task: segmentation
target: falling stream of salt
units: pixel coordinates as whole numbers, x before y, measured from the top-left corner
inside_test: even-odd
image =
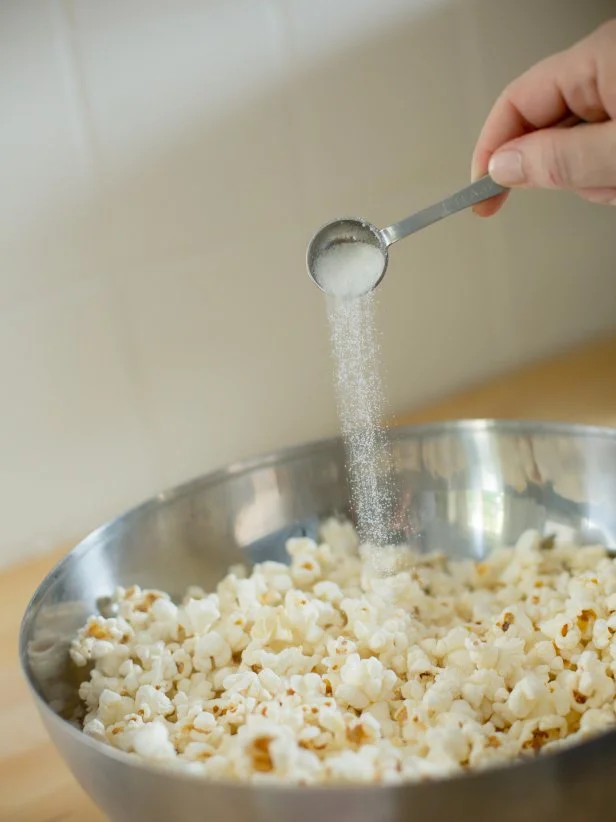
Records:
[[[327,309],[335,370],[336,395],[343,438],[345,444],[352,505],[361,542],[371,547],[372,564],[382,573],[389,573],[383,553],[378,548],[391,544],[395,500],[391,451],[387,432],[383,425],[385,402],[380,370],[380,354],[376,329],[374,288],[383,273],[385,259],[380,248],[361,242],[351,242],[329,246],[316,261],[316,278],[327,294]]]
[[[375,549],[390,543],[393,518],[394,491],[392,479],[392,461],[387,432],[382,423],[385,407],[384,396],[379,367],[379,350],[376,330],[374,296],[370,293],[364,296],[347,298],[327,297],[327,306],[335,368],[335,375],[338,410],[347,456],[351,496],[358,532],[361,540]]]

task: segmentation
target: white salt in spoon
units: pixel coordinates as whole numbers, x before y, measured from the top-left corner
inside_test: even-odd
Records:
[[[373,290],[383,279],[388,263],[388,249],[390,245],[446,217],[507,191],[486,175],[451,196],[384,229],[379,229],[363,219],[345,218],[328,223],[315,234],[308,247],[307,262],[309,275],[321,290],[333,296],[344,297],[360,296]]]

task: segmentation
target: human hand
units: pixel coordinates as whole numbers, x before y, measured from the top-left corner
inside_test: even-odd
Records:
[[[616,20],[611,20],[570,48],[541,61],[511,83],[498,98],[483,127],[473,155],[471,176],[475,179],[489,172],[496,182],[508,187],[559,189],[571,189],[588,201],[616,205]],[[490,216],[500,209],[507,195],[502,195],[475,206],[474,211],[482,216]],[[573,116],[584,122],[568,128],[561,125]]]

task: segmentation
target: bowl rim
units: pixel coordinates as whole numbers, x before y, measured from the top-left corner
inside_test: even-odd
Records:
[[[61,575],[66,565],[78,561],[90,551],[104,535],[153,508],[167,504],[194,491],[272,464],[282,464],[304,454],[344,447],[342,437],[335,436],[305,442],[229,463],[224,467],[199,475],[152,496],[99,526],[85,536],[57,562],[38,585],[28,603],[20,624],[18,645],[21,670],[38,709],[46,720],[59,724],[74,741],[116,761],[120,764],[177,780],[195,781],[207,786],[247,791],[268,789],[280,792],[325,792],[332,793],[344,791],[365,792],[400,790],[418,790],[434,784],[447,784],[478,779],[494,774],[535,767],[543,762],[563,761],[567,758],[581,756],[605,743],[616,740],[616,728],[609,728],[594,737],[537,757],[499,762],[492,766],[432,779],[414,781],[410,779],[399,783],[357,783],[304,785],[290,784],[275,780],[258,783],[224,779],[206,779],[203,775],[181,767],[170,767],[162,763],[141,760],[125,752],[87,736],[71,722],[58,715],[41,696],[34,683],[27,658],[27,633],[38,605],[48,589]],[[506,418],[464,418],[397,426],[388,429],[388,435],[393,441],[409,437],[438,436],[450,433],[482,432],[515,433],[522,436],[567,436],[616,440],[616,427],[569,422]]]

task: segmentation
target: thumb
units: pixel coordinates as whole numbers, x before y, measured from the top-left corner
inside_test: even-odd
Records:
[[[489,172],[496,182],[507,187],[518,187],[561,189],[604,188],[616,186],[616,121],[610,121],[602,123],[578,125],[567,129],[551,128],[536,131],[508,143],[492,155],[489,165]]]

